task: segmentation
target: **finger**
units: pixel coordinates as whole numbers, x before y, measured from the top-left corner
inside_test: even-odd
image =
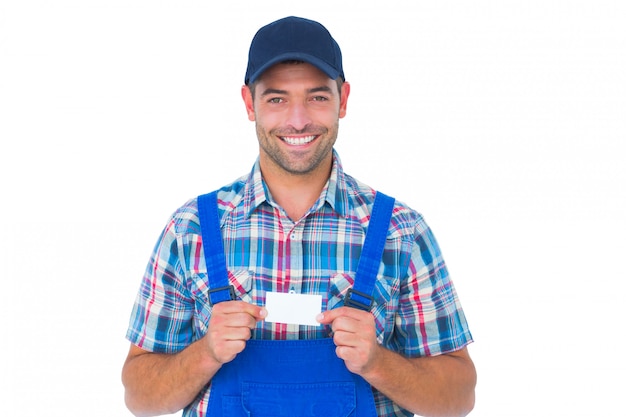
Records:
[[[223,320],[222,325],[229,327],[243,327],[251,329],[255,328],[257,323],[256,319],[247,313],[241,313],[233,313],[223,316]]]
[[[232,361],[238,354],[244,350],[246,345],[246,341],[238,340],[234,340],[230,341],[225,341],[221,343],[217,343],[210,351],[214,359],[218,362],[223,364]]]
[[[352,347],[357,346],[359,342],[359,338],[357,337],[355,333],[348,332],[339,330],[341,331],[334,331],[333,336],[333,341],[336,346],[345,346]]]
[[[220,329],[217,336],[222,340],[227,341],[236,341],[238,340],[243,341],[248,341],[251,337],[251,329],[248,327],[228,327]]]
[[[251,329],[251,328],[255,327],[256,323],[255,319],[247,313],[242,313],[238,312],[232,313],[214,312],[211,317],[209,323],[209,327],[214,330],[221,329],[242,327]]]
[[[358,321],[348,318],[342,317],[334,321],[332,325],[333,337],[337,345],[356,345],[366,341],[368,342],[376,339],[376,332],[374,322]]]
[[[342,307],[335,309],[326,311],[320,314],[316,317],[317,321],[322,324],[328,324],[333,323],[336,319],[341,317],[345,317],[360,321],[361,320],[367,320],[371,316],[370,312],[357,309],[349,307]]]
[[[267,316],[267,312],[265,308],[252,304],[241,301],[227,301],[213,305],[213,314],[223,314],[244,313],[254,318],[255,321],[259,321],[263,319]]]
[[[363,343],[368,343],[376,339],[376,331],[374,319],[371,314],[361,315],[358,319],[346,316],[341,316],[337,318],[332,322],[331,326],[333,333],[333,338],[337,346],[343,345],[346,346],[357,346]]]

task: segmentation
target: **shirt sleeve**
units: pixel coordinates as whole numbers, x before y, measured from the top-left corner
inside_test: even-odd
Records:
[[[173,218],[160,235],[149,261],[134,304],[126,336],[130,342],[145,350],[162,353],[173,353],[181,350],[190,344],[193,339],[193,325],[194,301],[185,285],[185,276],[180,257],[182,250],[179,244],[175,227],[175,221]]]
[[[459,350],[473,341],[463,310],[436,240],[431,230],[420,215],[415,230],[407,279],[403,281],[400,291],[399,309],[396,321],[396,349],[409,357],[433,356]]]

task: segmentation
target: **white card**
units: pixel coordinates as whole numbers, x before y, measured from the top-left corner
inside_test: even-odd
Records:
[[[268,292],[266,295],[266,303],[265,307],[268,313],[265,319],[268,322],[316,326],[321,324],[316,320],[316,316],[321,313],[322,300],[322,296],[318,294],[307,294],[285,293]]]

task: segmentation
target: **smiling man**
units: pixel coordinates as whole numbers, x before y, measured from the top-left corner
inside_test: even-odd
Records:
[[[338,132],[338,119],[345,116],[350,84],[335,81],[311,64],[300,61],[289,61],[276,64],[266,70],[252,86],[246,85],[241,89],[249,120],[256,122],[256,129],[260,147],[259,163],[263,177],[277,203],[286,210],[292,220],[299,220],[318,198],[331,173],[333,158],[333,148]]]
[[[193,198],[175,212],[160,236],[149,263],[135,303],[127,336],[132,344],[122,374],[128,408],[137,416],[171,413],[184,409],[184,416],[413,416],[464,416],[473,409],[476,374],[466,346],[473,341],[460,304],[434,236],[418,212],[346,175],[333,147],[337,139],[339,119],[345,116],[351,87],[345,80],[339,46],[321,23],[289,16],[261,28],[252,41],[242,95],[249,120],[255,122],[260,154],[250,174],[214,192]],[[290,306],[318,305],[317,323],[270,319],[278,305],[269,306],[269,293],[273,300],[288,297]]]

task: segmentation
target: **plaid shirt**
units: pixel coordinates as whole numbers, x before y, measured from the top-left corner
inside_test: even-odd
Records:
[[[266,291],[322,294],[324,310],[341,306],[346,292],[352,285],[374,198],[376,192],[344,173],[339,158],[335,152],[331,176],[319,199],[302,219],[294,223],[273,200],[262,179],[258,161],[250,174],[219,190],[218,197],[222,231],[230,280],[239,300],[264,306]],[[435,238],[419,213],[396,201],[374,294],[373,314],[376,322],[378,343],[407,357],[437,355],[460,349],[472,341],[467,323]],[[161,234],[147,267],[132,313],[127,338],[136,345],[148,351],[167,353],[178,352],[206,333],[211,313],[208,297],[208,285],[195,197],[176,211]],[[253,334],[254,339],[309,339],[329,337],[328,326],[304,326],[259,322]],[[378,392],[374,390],[378,416],[413,416]],[[186,410],[185,415],[204,415],[210,391],[208,386]]]

